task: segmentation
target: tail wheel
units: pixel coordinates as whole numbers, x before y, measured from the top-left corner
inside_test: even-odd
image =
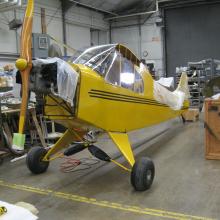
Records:
[[[42,161],[43,157],[46,155],[47,151],[45,148],[41,147],[34,147],[28,152],[27,156],[26,161],[27,166],[32,173],[37,174],[43,173],[47,170],[49,165],[49,161]]]
[[[131,183],[135,190],[138,191],[143,191],[148,190],[151,186],[152,185],[155,174],[155,169],[153,161],[150,159],[145,157],[135,162],[135,163],[132,169],[131,176]]]

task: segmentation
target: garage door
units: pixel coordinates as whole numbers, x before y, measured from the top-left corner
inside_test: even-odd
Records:
[[[187,6],[179,8],[166,9],[164,10],[165,20],[165,30],[166,66],[167,76],[173,76],[175,72],[175,68],[178,66],[186,66],[188,61],[199,61],[203,59],[211,58],[220,59],[220,3],[214,3],[216,4]]]

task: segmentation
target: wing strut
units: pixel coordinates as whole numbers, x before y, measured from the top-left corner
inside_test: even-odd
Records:
[[[133,164],[134,166],[135,161],[133,153],[128,137],[127,133],[110,132],[108,132],[109,135],[113,141],[119,149],[123,155],[133,168]]]

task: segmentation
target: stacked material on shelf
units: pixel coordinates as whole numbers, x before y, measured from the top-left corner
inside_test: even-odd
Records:
[[[178,67],[177,66],[176,71],[175,80],[177,85],[180,78],[180,75],[183,70],[186,71],[189,78],[189,88],[191,96],[190,101],[190,107],[193,108],[197,108],[200,110],[202,109],[204,100],[204,96],[203,91],[206,83],[211,79],[212,79],[217,76],[220,76],[220,60],[212,59],[208,59],[197,62],[188,62],[188,66],[186,67]]]

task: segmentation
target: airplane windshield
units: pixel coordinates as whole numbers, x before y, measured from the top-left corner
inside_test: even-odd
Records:
[[[109,51],[114,50],[116,45],[114,44],[109,44],[111,45],[106,45],[91,47],[85,50],[79,54],[78,54],[77,58],[73,59],[73,63],[79,64],[83,64],[88,66],[91,67],[93,63],[97,62],[99,60],[109,52]]]
[[[77,58],[73,59],[73,63],[78,64],[82,64],[92,69],[105,78],[107,82],[139,93],[143,93],[143,81],[141,75],[140,64],[141,64],[137,57],[127,48],[118,44],[111,44],[107,45],[92,47],[87,49],[78,56]]]

